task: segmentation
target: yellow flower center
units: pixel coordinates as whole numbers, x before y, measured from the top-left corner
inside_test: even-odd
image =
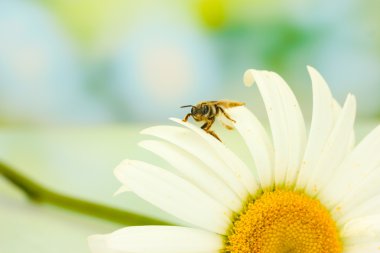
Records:
[[[273,192],[267,192],[253,202],[249,203],[245,211],[235,221],[232,228],[231,233],[228,237],[225,251],[232,253],[337,253],[342,252],[342,244],[335,223],[324,206],[317,200],[311,198],[304,194],[290,191],[277,190]]]

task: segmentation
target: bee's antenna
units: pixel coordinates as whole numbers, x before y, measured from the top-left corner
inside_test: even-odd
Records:
[[[180,108],[193,107],[195,106],[192,105],[184,105],[186,106],[181,106]]]

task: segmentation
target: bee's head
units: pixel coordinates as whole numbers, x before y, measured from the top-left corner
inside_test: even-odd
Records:
[[[204,104],[199,104],[195,105],[187,105],[181,106],[181,108],[190,107],[191,107],[191,116],[197,121],[198,121],[202,120],[204,116],[208,111],[208,106]]]
[[[200,116],[201,118],[203,113],[202,110],[202,106],[200,105],[184,105],[186,106],[181,106],[181,108],[184,108],[191,107],[191,114],[195,120],[200,120]]]
[[[199,109],[199,108],[196,107],[198,106],[188,105],[184,105],[186,106],[182,106],[179,108],[184,108],[191,107],[191,114],[193,114],[193,115],[198,113]]]

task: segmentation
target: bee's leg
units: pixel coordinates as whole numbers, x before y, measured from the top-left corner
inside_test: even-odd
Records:
[[[211,128],[207,125],[209,125],[209,122],[207,122],[205,123],[201,126],[201,129],[205,130],[206,132],[207,130],[207,129]]]
[[[191,116],[191,113],[188,113],[184,118],[182,121],[185,122],[187,122],[189,117]]]
[[[233,130],[234,128],[234,127],[225,123],[221,121],[219,122],[228,130]]]
[[[217,136],[215,132],[211,130],[207,130],[207,133],[211,134],[213,136],[221,142],[223,141]]]
[[[223,108],[219,107],[220,110],[226,118],[235,123],[237,122],[229,116],[230,115],[226,113]]]
[[[215,118],[212,118],[201,126],[202,129],[213,136],[221,142],[222,142],[220,138],[216,135],[214,131],[210,130],[211,127],[215,120]]]
[[[203,130],[208,131],[211,127],[214,122],[215,122],[215,118],[211,118],[207,120],[201,127]]]

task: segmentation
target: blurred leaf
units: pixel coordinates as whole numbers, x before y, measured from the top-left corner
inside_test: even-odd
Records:
[[[147,152],[141,152],[136,143],[143,137],[137,133],[144,126],[114,127],[41,129],[35,128],[0,128],[0,159],[20,169],[22,173],[55,191],[135,212],[180,224],[181,222],[140,199],[132,193],[126,193],[119,196],[113,197],[113,193],[119,188],[120,184],[113,176],[113,168],[125,158],[132,158],[151,161],[157,164],[163,163]],[[99,233],[108,233],[124,226],[69,211],[48,205],[36,205],[30,202],[19,190],[0,177],[0,252],[6,252],[19,253],[23,252],[38,253],[88,252],[86,239],[88,235]]]

